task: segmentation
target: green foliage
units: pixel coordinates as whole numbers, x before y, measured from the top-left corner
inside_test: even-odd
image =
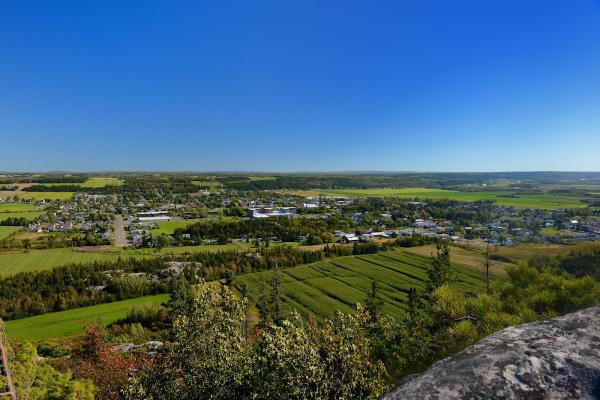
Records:
[[[74,380],[70,372],[63,374],[58,372],[51,366],[38,358],[38,354],[35,347],[29,343],[25,343],[20,346],[16,352],[9,352],[14,358],[11,364],[11,372],[18,400],[19,399],[60,400],[94,400],[94,386],[89,380]]]
[[[167,309],[159,303],[146,303],[144,304],[135,305],[128,310],[126,317],[116,322],[119,323],[126,323],[131,324],[138,323],[144,326],[152,328],[157,327],[167,319]]]
[[[230,291],[226,290],[221,294],[216,293],[202,284],[196,296],[187,302],[182,314],[178,316],[169,332],[171,344],[159,357],[157,361],[161,368],[152,368],[142,383],[144,396],[139,398],[170,399],[234,399],[246,392],[245,384],[246,378],[250,372],[248,339],[245,306],[245,301],[234,298]]]
[[[433,292],[432,326],[436,336],[434,350],[439,357],[452,353],[492,333],[509,326],[557,316],[600,303],[600,284],[591,277],[576,278],[562,273],[556,273],[546,268],[541,270],[525,265],[507,267],[508,280],[498,282],[495,291],[491,294],[482,293],[476,296],[464,296],[452,282],[442,285]]]
[[[172,343],[160,353],[154,366],[147,371],[140,381],[134,382],[127,392],[129,399],[358,399],[375,397],[385,390],[385,370],[382,362],[372,360],[372,343],[368,323],[370,317],[360,307],[355,314],[338,313],[318,326],[313,320],[307,323],[295,313],[292,321],[282,320],[280,326],[270,325],[253,337],[249,335],[246,299],[236,299],[226,287],[219,293],[202,284],[197,295],[188,302],[183,314],[178,316],[168,334]]]
[[[431,259],[431,261],[426,270],[428,278],[428,290],[431,291],[436,289],[452,280],[454,276],[450,260],[449,245],[445,242],[438,242],[436,245],[436,256]]]
[[[369,314],[372,322],[374,325],[378,322],[383,302],[378,296],[378,285],[376,280],[372,280],[370,291],[369,291],[365,300],[365,308]]]
[[[168,295],[147,296],[126,300],[63,311],[45,314],[17,320],[7,321],[6,326],[7,334],[14,339],[35,341],[74,336],[81,334],[84,328],[82,322],[94,322],[98,321],[102,324],[109,324],[118,320],[126,316],[131,307],[141,304],[154,303],[162,303],[168,301]]]
[[[582,245],[573,250],[566,256],[559,258],[558,262],[561,268],[574,275],[580,277],[588,275],[591,276],[600,281],[600,246],[595,244],[593,245]]]
[[[514,302],[513,307],[527,307],[541,317],[549,317],[570,312],[588,306],[595,304],[600,300],[600,283],[590,276],[574,279],[567,274],[554,273],[549,270],[540,271],[527,265],[522,265],[507,268],[507,273],[510,278],[510,283],[501,285],[499,289],[499,295]]]

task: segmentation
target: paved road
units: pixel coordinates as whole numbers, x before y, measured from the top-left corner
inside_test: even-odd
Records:
[[[127,240],[123,222],[123,219],[122,215],[118,214],[119,215],[115,215],[115,225],[114,242],[115,246],[118,246],[123,247],[127,245]]]

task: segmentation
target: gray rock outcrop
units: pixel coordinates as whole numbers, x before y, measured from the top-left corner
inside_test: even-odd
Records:
[[[383,396],[381,400],[420,399],[600,399],[600,307],[594,307],[553,319],[506,328],[480,341],[474,345],[450,357],[436,363],[422,374],[410,376],[401,381],[391,392]]]

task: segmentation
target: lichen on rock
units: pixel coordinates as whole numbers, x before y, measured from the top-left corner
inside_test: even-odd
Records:
[[[415,399],[600,399],[600,307],[594,307],[549,320],[510,327],[491,335],[472,346],[450,357],[436,363],[422,374],[410,376],[401,381],[391,392],[383,396],[381,400]]]

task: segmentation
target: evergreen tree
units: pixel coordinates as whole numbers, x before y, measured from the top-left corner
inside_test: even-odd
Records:
[[[273,275],[272,284],[272,289],[270,299],[272,315],[272,319],[275,325],[280,325],[282,320],[282,306],[280,296],[281,277],[278,269],[277,268]]]
[[[436,242],[436,256],[433,257],[429,265],[427,266],[426,271],[428,278],[427,286],[428,292],[431,292],[445,284],[451,282],[453,279],[453,272],[450,260],[450,256],[449,247],[447,242]]]
[[[378,298],[378,285],[377,281],[373,280],[371,284],[371,288],[367,295],[365,302],[365,308],[369,315],[370,319],[372,325],[376,325],[379,319],[382,305],[383,305],[383,301]]]

